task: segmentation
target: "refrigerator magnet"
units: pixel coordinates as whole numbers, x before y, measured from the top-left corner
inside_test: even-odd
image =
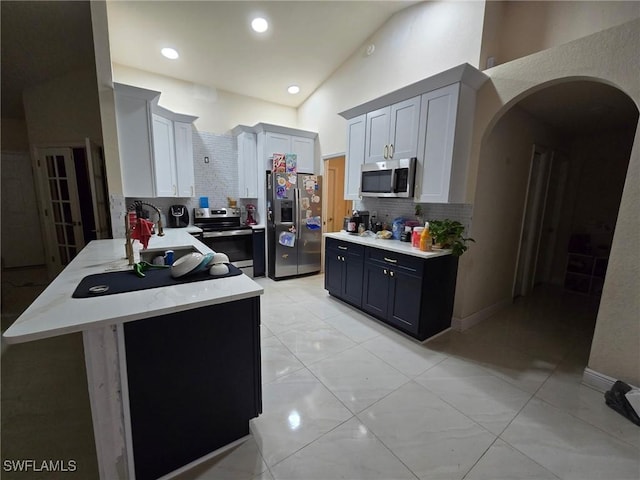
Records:
[[[276,173],[284,173],[286,170],[286,166],[285,155],[283,154],[274,153],[273,156],[273,172]]]
[[[307,218],[306,223],[308,229],[311,230],[319,230],[321,227],[321,217],[319,216],[314,216],[316,217]]]
[[[297,172],[297,154],[286,154],[285,156],[286,168],[286,172],[290,173],[294,173]]]
[[[289,247],[294,247],[295,243],[295,234],[290,232],[281,232],[279,236],[279,243],[284,246]]]

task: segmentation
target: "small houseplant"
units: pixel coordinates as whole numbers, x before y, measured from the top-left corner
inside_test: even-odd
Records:
[[[423,217],[423,213],[422,206],[419,204],[415,204],[415,212],[416,220],[422,225],[424,224]]]
[[[460,222],[448,219],[442,220],[433,220],[429,221],[429,232],[435,244],[435,248],[451,249],[454,256],[461,256],[468,248],[467,242],[476,242],[471,238],[467,238],[463,236],[464,231],[464,227]]]

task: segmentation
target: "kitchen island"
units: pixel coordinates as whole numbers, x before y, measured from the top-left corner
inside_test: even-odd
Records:
[[[261,412],[260,346],[260,312],[259,297],[264,290],[245,275],[199,281],[170,286],[88,298],[71,298],[76,286],[88,275],[132,269],[124,258],[124,239],[94,241],[89,243],[3,335],[6,343],[20,343],[82,331],[89,392],[100,475],[102,479],[157,478],[171,472],[180,471],[215,454],[249,434],[249,420]],[[183,229],[167,229],[164,237],[151,237],[148,250],[193,249],[205,254],[211,251]],[[134,254],[137,261],[141,253],[137,247]]]
[[[451,324],[457,272],[458,258],[451,255],[450,249],[425,252],[412,248],[410,243],[356,235],[340,232],[325,234],[325,289],[333,296],[344,301],[395,328],[419,340],[424,340],[449,328]]]

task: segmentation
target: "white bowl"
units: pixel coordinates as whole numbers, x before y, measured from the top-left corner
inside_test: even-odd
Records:
[[[204,270],[208,269],[211,264],[214,254],[215,253],[208,253],[203,255],[200,265],[197,267],[197,271],[204,271]]]
[[[216,252],[218,253],[213,254],[213,256],[209,262],[208,265],[210,266],[214,265],[219,264],[229,263],[229,259],[227,255],[221,252]]]
[[[215,264],[211,267],[209,271],[210,275],[218,276],[220,275],[224,275],[230,272],[228,266],[223,263],[221,264]]]
[[[191,272],[199,267],[203,259],[203,255],[197,252],[193,252],[178,259],[172,264],[171,269],[171,273],[172,277],[177,278],[184,276]]]

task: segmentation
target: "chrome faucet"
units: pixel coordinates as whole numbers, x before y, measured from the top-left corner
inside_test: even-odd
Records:
[[[157,226],[158,230],[157,236],[164,236],[161,214],[161,210],[154,205],[147,202],[137,200],[127,208],[125,216],[125,229],[126,235],[125,252],[129,265],[134,265],[133,246],[133,242],[131,236],[132,227],[129,221],[129,217],[128,213],[135,210],[140,217],[143,204],[155,210],[158,216]]]

